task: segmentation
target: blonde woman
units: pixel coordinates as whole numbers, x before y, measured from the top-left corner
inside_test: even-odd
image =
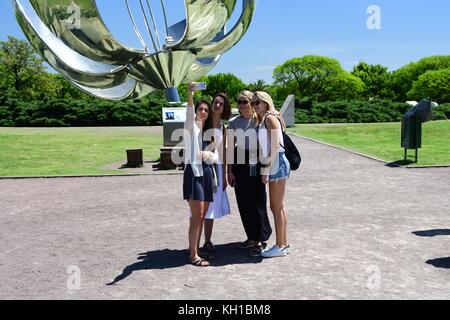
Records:
[[[258,148],[256,130],[258,124],[257,117],[251,104],[253,95],[253,92],[247,91],[243,91],[237,99],[240,115],[232,119],[229,124],[227,129],[228,153],[232,150],[234,151],[234,159],[229,159],[234,163],[228,165],[228,182],[230,186],[234,188],[239,211],[247,238],[246,240],[238,244],[238,247],[244,249],[250,249],[250,255],[255,256],[259,256],[264,248],[272,232],[267,212],[267,202],[266,187],[262,182],[257,167],[257,152]]]
[[[183,180],[183,195],[185,200],[188,201],[191,213],[188,236],[189,242],[190,263],[196,266],[203,267],[209,266],[209,262],[199,256],[198,247],[205,215],[208,210],[210,203],[213,202],[213,194],[216,187],[213,163],[218,162],[218,154],[216,149],[210,150],[211,141],[204,140],[204,132],[212,128],[212,117],[210,117],[210,103],[204,100],[197,103],[194,108],[193,94],[195,83],[190,83],[188,91],[188,104],[186,110],[186,120],[184,125],[185,161],[185,168]]]
[[[290,174],[290,165],[285,155],[283,146],[284,146],[282,131],[285,127],[284,121],[274,107],[273,101],[269,94],[265,92],[259,91],[254,94],[252,101],[260,122],[258,129],[258,139],[260,146],[260,158],[262,163],[261,176],[262,183],[266,185],[269,184],[270,207],[274,216],[276,235],[276,243],[271,249],[262,251],[261,256],[266,258],[275,257],[281,257],[289,253],[289,247],[287,237],[287,223],[288,219],[286,210],[284,206],[284,200],[286,184]]]

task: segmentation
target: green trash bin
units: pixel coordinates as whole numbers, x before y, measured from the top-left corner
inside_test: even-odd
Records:
[[[417,117],[402,117],[401,128],[401,146],[406,149],[417,149],[421,148],[422,124],[421,120]]]
[[[432,109],[431,101],[423,99],[416,105],[411,109],[402,117],[401,126],[401,145],[405,150],[405,155],[404,160],[407,161],[407,153],[408,149],[415,149],[415,162],[418,163],[418,149],[422,147],[422,123],[424,123],[431,120],[433,116]]]

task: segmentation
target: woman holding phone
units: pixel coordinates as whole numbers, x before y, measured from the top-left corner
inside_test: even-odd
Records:
[[[208,211],[210,203],[213,202],[213,194],[216,187],[217,189],[217,181],[213,166],[218,160],[217,148],[214,148],[214,137],[211,142],[204,139],[204,132],[212,128],[211,106],[209,102],[204,100],[198,102],[194,108],[193,93],[196,87],[196,83],[190,83],[188,89],[188,104],[186,110],[186,120],[184,125],[185,159],[185,168],[183,182],[183,195],[185,200],[188,201],[191,213],[188,236],[189,242],[189,259],[190,263],[196,266],[203,267],[209,266],[209,262],[198,255],[199,241],[202,232],[202,228],[206,212]]]

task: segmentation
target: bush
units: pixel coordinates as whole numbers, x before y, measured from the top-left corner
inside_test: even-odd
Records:
[[[404,103],[398,103],[380,100],[368,101],[355,101],[347,101],[325,102],[320,103],[316,102],[312,102],[312,109],[307,103],[303,109],[302,104],[297,104],[296,113],[296,123],[361,123],[384,122],[396,122],[400,121],[402,116],[409,110],[410,106]]]
[[[439,107],[433,108],[434,121],[435,120],[449,120],[450,118],[450,103],[448,104],[444,104],[437,106]]]
[[[0,126],[16,126],[23,127],[28,126],[57,127],[74,126],[149,126],[162,124],[162,108],[166,106],[172,106],[167,104],[165,100],[157,95],[151,95],[141,100],[122,102],[106,101],[93,98],[80,100],[68,99],[45,99],[33,101],[24,101],[15,97],[9,96],[0,96]]]

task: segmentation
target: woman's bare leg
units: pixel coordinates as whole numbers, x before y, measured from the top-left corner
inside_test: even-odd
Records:
[[[198,250],[199,242],[199,238],[201,235],[201,231],[203,223],[205,208],[205,202],[201,201],[189,200],[189,205],[191,210],[191,214],[188,237],[189,239],[189,243],[190,257],[191,261],[197,260],[199,259]]]
[[[284,196],[285,192],[286,180],[282,180],[278,181],[272,182],[269,185],[270,200],[270,204],[271,210],[274,216],[275,227],[276,231],[276,243],[278,247],[282,248],[287,245],[287,213],[284,207]]]

